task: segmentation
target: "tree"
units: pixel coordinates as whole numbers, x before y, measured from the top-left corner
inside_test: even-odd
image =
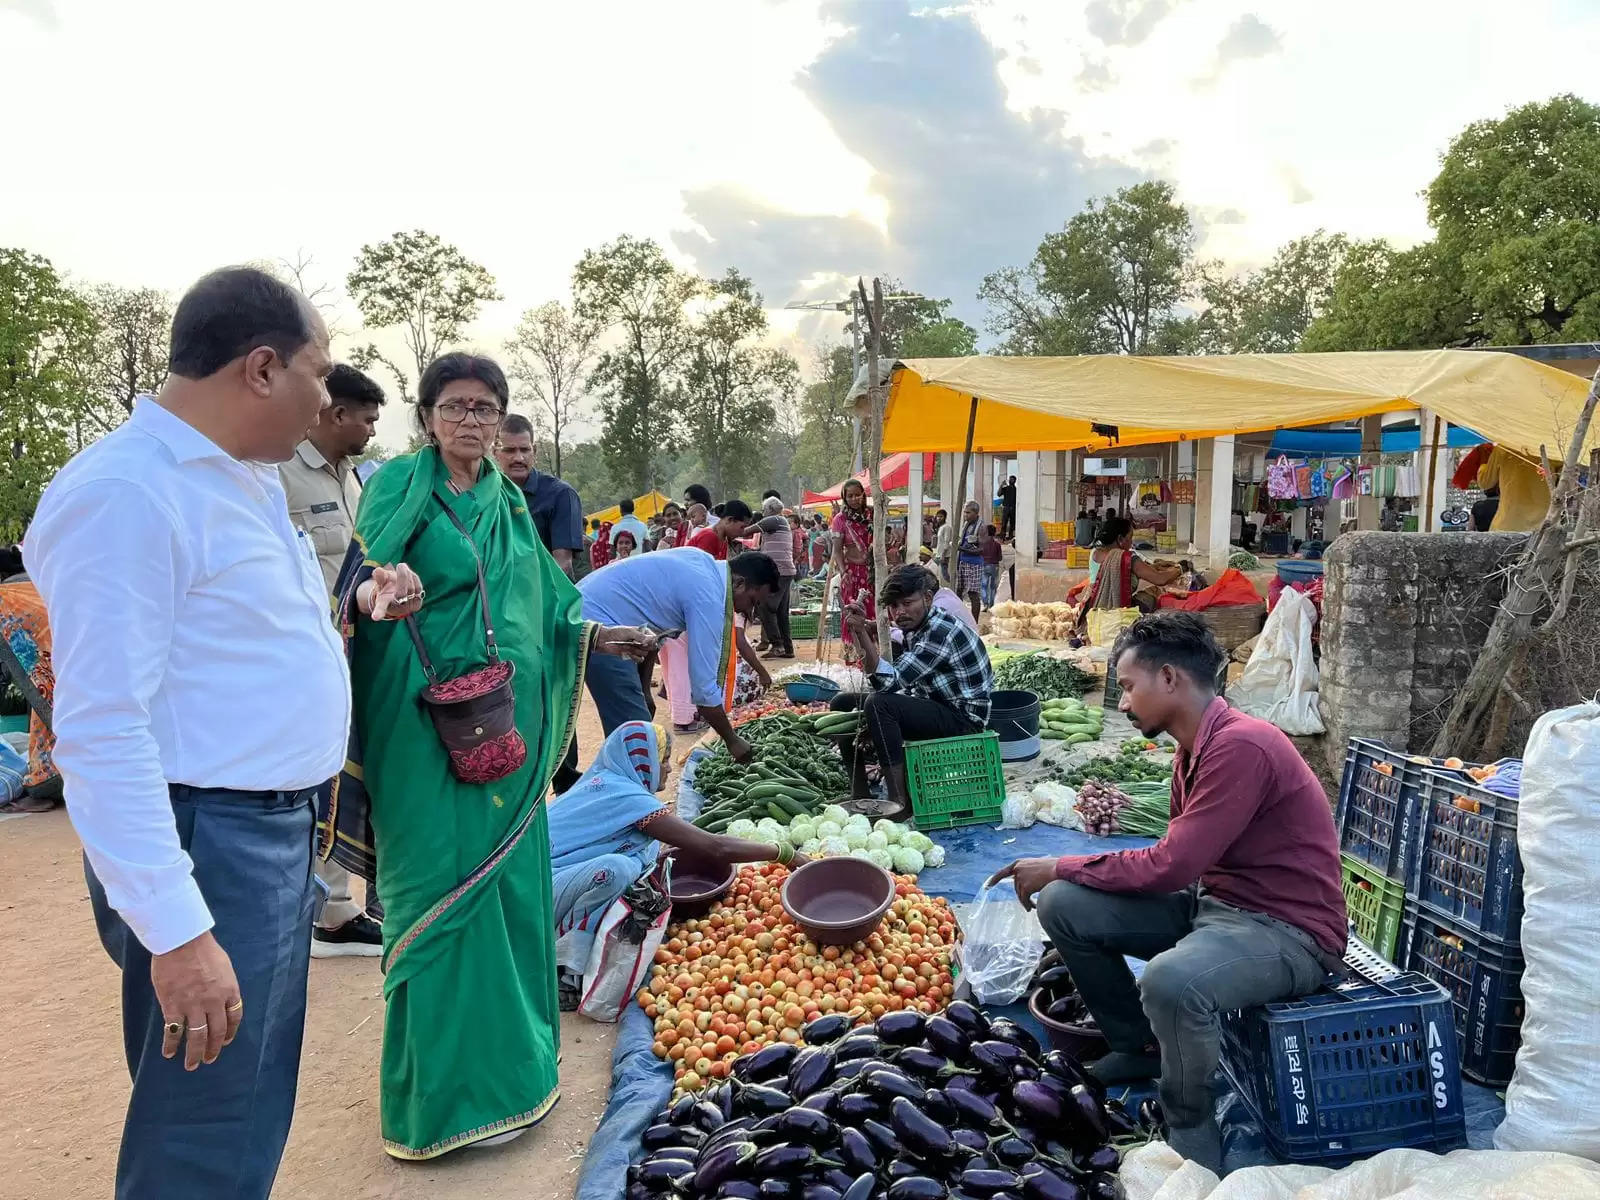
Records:
[[[686,428],[701,453],[713,495],[718,498],[737,494],[767,474],[766,450],[778,403],[795,392],[799,379],[798,363],[786,352],[757,344],[769,329],[766,314],[750,279],[730,267],[721,279],[709,285],[711,304],[690,329],[690,349],[685,362],[683,410]]]
[[[314,257],[302,249],[297,249],[294,258],[282,257],[258,263],[261,268],[294,287],[320,312],[332,338],[342,337],[345,332],[339,319],[340,297],[336,287],[323,280],[316,269]]]
[[[1196,295],[1199,278],[1191,218],[1166,181],[1150,181],[1122,189],[1110,197],[1093,200],[1059,232],[1046,235],[1028,267],[1003,269],[986,277],[978,295],[990,305],[989,328],[1003,339],[1003,348],[1010,353],[1149,353],[1175,339],[1168,327],[1183,320],[1176,309]]]
[[[1329,307],[1338,275],[1352,247],[1347,236],[1320,231],[1292,240],[1279,249],[1270,263],[1256,272],[1226,277],[1210,268],[1200,291],[1207,307],[1195,323],[1196,349],[1203,353],[1288,353],[1298,349],[1309,325]]]
[[[84,417],[95,433],[108,432],[130,416],[137,395],[157,392],[167,374],[170,352],[171,305],[165,293],[150,288],[130,289],[102,283],[79,293],[95,320],[96,334],[82,367],[89,390],[84,407]]]
[[[1298,348],[1304,351],[1423,349],[1479,344],[1482,335],[1473,331],[1476,321],[1461,284],[1458,262],[1442,252],[1437,242],[1428,242],[1403,252],[1382,241],[1356,243],[1348,251],[1338,273],[1325,312],[1309,325]]]
[[[977,335],[974,329],[959,319],[947,317],[906,334],[899,347],[898,358],[911,358],[963,357],[977,354]],[[889,306],[885,301],[886,315]]]
[[[19,249],[0,248],[0,453],[9,456],[6,470],[0,473],[0,540],[14,541],[21,537],[45,486],[83,441],[87,386],[81,365],[89,359],[96,334],[95,315],[83,298],[68,288],[48,260]]]
[[[703,293],[703,281],[674,267],[655,241],[625,235],[599,248],[586,251],[573,271],[574,316],[602,330],[617,330],[618,344],[600,354],[589,384],[601,393],[605,456],[614,482],[644,491],[663,479],[659,455],[677,448],[679,422],[673,407],[680,369],[690,350],[686,305]]]
[[[1459,264],[1462,289],[1477,318],[1477,332],[1488,345],[1600,339],[1600,107],[1566,94],[1513,109],[1504,118],[1473,123],[1453,140],[1427,193],[1428,213],[1441,253]]]
[[[578,319],[556,300],[525,312],[513,338],[506,343],[510,379],[531,394],[536,403],[536,426],[549,437],[554,474],[562,474],[562,437],[575,417],[583,375],[592,357],[597,332],[592,323]]]
[[[853,456],[851,411],[846,402],[854,379],[850,346],[819,344],[813,348],[812,369],[814,382],[805,387],[798,406],[801,426],[793,462],[794,475],[819,492],[850,474]]]
[[[595,511],[616,502],[625,493],[630,496],[636,493],[616,487],[613,483],[602,446],[595,442],[581,442],[569,448],[564,458],[563,480],[578,491],[585,512]]]
[[[414,364],[415,378],[419,381],[424,370],[476,317],[483,303],[502,299],[491,273],[434,234],[418,230],[396,233],[381,243],[363,246],[345,283],[367,327],[375,329],[400,327]],[[411,400],[406,373],[370,343],[352,353],[352,361],[363,370],[381,362],[395,377],[403,400]]]

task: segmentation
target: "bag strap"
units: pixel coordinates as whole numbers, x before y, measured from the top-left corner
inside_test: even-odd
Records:
[[[10,676],[27,704],[38,715],[46,731],[52,731],[52,716],[51,705],[44,698],[35,685],[29,672],[23,666],[5,638],[0,638],[0,678]]]
[[[451,507],[438,494],[434,493],[445,514],[462,535],[473,554],[477,577],[476,582],[485,632],[488,659],[491,664],[497,662],[499,658],[489,602],[482,559],[470,532]],[[417,653],[429,684],[437,686],[439,679],[420,635],[420,630],[414,616],[406,616],[404,622]]]

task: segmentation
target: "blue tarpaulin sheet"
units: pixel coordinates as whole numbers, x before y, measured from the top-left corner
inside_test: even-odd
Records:
[[[1357,456],[1361,449],[1361,435],[1359,431],[1279,430],[1274,436],[1270,449],[1272,455],[1317,457]],[[1391,454],[1416,452],[1422,448],[1422,438],[1419,430],[1401,430],[1382,434],[1381,448],[1383,453]],[[1452,425],[1448,430],[1447,443],[1448,448],[1469,448],[1482,443],[1485,439],[1468,429]]]
[[[640,1136],[671,1095],[672,1069],[652,1055],[653,1025],[636,1005],[630,1005],[619,1027],[614,1057],[611,1097],[586,1154],[577,1189],[577,1200],[614,1200],[624,1192],[627,1164],[641,1154]],[[938,832],[933,835],[948,853],[945,866],[923,872],[917,881],[924,891],[959,904],[973,900],[992,871],[1016,858],[1107,852],[1149,844],[1149,839],[1122,836],[1103,838],[1041,823],[1019,831],[980,826]],[[1219,1115],[1224,1127],[1227,1170],[1272,1163],[1259,1124],[1219,1074]],[[1463,1081],[1469,1145],[1476,1149],[1491,1148],[1491,1134],[1503,1117],[1503,1104],[1493,1091]],[[698,814],[700,800],[692,788],[693,763],[689,764],[679,794],[680,811]],[[1023,1004],[1005,1011],[1043,1036]],[[1126,1093],[1133,1102],[1155,1092],[1152,1088]]]

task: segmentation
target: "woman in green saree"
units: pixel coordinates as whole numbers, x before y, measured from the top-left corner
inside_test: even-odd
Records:
[[[654,639],[641,631],[604,629],[581,621],[578,591],[544,550],[522,491],[495,467],[489,453],[509,398],[505,376],[490,359],[450,353],[430,365],[419,383],[418,418],[429,445],[383,466],[367,484],[355,526],[362,565],[348,564],[340,593],[350,649],[357,755],[336,790],[324,832],[338,831],[323,853],[367,850],[350,809],[364,787],[384,907],[385,1024],[381,1071],[381,1125],[385,1151],[397,1158],[422,1161],[465,1146],[509,1139],[542,1119],[557,1100],[558,1017],[551,868],[544,798],[570,739],[588,652],[640,656]],[[428,682],[408,630],[390,617],[414,613],[423,646],[442,680],[449,680],[485,665],[487,638],[477,581],[480,561],[495,640],[514,670],[516,728],[526,744],[526,759],[511,773],[484,785],[460,782],[419,695]]]

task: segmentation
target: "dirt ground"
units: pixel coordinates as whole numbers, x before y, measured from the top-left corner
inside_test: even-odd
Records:
[[[0,1054],[0,1199],[65,1200],[110,1196],[129,1083],[121,1046],[118,974],[97,940],[83,876],[80,847],[63,809],[0,821],[0,1008],[6,1028]],[[391,1198],[499,1200],[572,1197],[583,1152],[607,1099],[615,1029],[568,1014],[562,1024],[561,1102],[541,1126],[504,1148],[459,1151],[429,1164],[399,1163],[382,1153],[377,1125],[377,1074],[383,1017],[381,981],[376,958],[312,960],[307,1023],[295,1119],[273,1196],[302,1200],[387,1200]],[[586,762],[600,743],[599,721],[586,697],[579,736]]]

